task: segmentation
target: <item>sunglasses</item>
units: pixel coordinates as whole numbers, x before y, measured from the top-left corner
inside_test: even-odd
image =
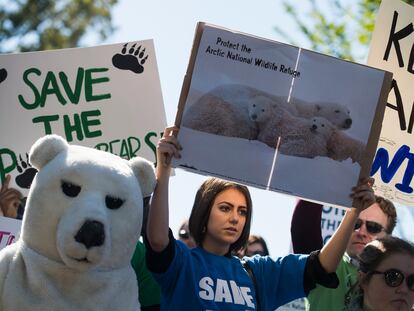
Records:
[[[414,274],[412,274],[406,277],[404,275],[400,270],[396,269],[390,269],[384,272],[374,271],[370,273],[375,274],[383,274],[384,276],[385,283],[390,287],[397,287],[401,285],[404,280],[405,279],[407,286],[409,290],[414,291]]]
[[[360,229],[363,224],[365,224],[366,230],[371,234],[377,234],[384,230],[383,226],[376,222],[372,221],[367,221],[359,219],[358,218],[353,229],[356,230]]]

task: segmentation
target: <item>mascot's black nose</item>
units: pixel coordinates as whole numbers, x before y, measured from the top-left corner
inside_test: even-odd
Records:
[[[352,125],[352,119],[349,118],[345,120],[345,124],[348,128],[349,127]]]
[[[104,243],[105,237],[104,226],[101,222],[88,220],[84,222],[84,223],[77,233],[75,237],[76,241],[85,245],[87,249],[96,246],[100,246]]]

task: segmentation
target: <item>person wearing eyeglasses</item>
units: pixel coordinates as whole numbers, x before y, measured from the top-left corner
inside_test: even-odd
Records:
[[[358,256],[359,261],[358,280],[350,290],[347,296],[346,307],[343,311],[407,311],[412,310],[414,303],[414,244],[399,238],[389,236],[370,242]]]
[[[306,299],[306,311],[319,311],[323,310],[336,311],[340,311],[344,309],[345,305],[345,297],[351,286],[356,282],[357,278],[358,256],[367,244],[375,239],[384,237],[391,234],[396,225],[397,217],[395,207],[392,202],[379,196],[375,196],[376,202],[366,209],[361,212],[355,224],[353,233],[348,241],[346,251],[336,271],[339,281],[339,286],[335,289],[331,289],[319,286],[310,292]],[[302,200],[299,200],[295,208],[291,225],[291,233],[293,249],[295,253],[305,254],[321,248],[323,244],[321,232],[321,219],[322,205]]]
[[[245,251],[245,256],[252,257],[250,256],[258,255],[263,256],[267,256],[269,255],[269,251],[268,250],[267,245],[263,237],[256,235],[250,235],[247,244]]]
[[[180,227],[178,233],[179,240],[186,244],[189,248],[192,248],[196,247],[196,244],[193,238],[190,233],[189,228],[189,224],[188,219],[184,221]]]

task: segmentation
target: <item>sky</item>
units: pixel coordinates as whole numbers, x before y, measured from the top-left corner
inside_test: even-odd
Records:
[[[171,126],[174,122],[178,101],[191,50],[196,24],[199,20],[235,30],[278,41],[285,41],[272,29],[276,25],[294,28],[293,22],[288,19],[279,1],[264,0],[253,2],[249,1],[217,0],[202,1],[194,0],[165,1],[155,0],[149,1],[121,0],[113,11],[113,21],[118,30],[102,44],[108,44],[149,39],[153,39],[155,47],[167,122]],[[253,220],[251,233],[262,235],[267,241],[271,254],[276,256],[286,254],[290,249],[290,221],[296,198],[281,194],[249,187],[253,202]],[[189,217],[197,189],[204,180],[205,176],[187,172],[181,169],[176,169],[175,174],[170,181],[170,228],[176,233],[182,221]]]
[[[297,28],[281,6],[281,0],[240,1],[228,0],[210,0],[206,1],[192,0],[163,1],[159,0],[146,1],[127,0],[120,0],[117,6],[113,8],[113,22],[117,30],[110,38],[98,44],[111,44],[150,39],[154,40],[156,55],[168,125],[173,125],[183,81],[187,67],[193,41],[195,28],[198,21],[202,21],[238,31],[273,40],[289,43],[274,30],[275,25],[280,27],[304,48],[309,48]],[[290,224],[296,198],[283,194],[249,187],[253,202],[253,217],[251,233],[262,235],[268,244],[271,255],[278,256],[284,255],[290,251]],[[197,189],[205,179],[205,176],[195,174],[176,168],[175,174],[170,181],[170,226],[175,234],[183,220],[189,217]],[[300,10],[304,10],[305,2]],[[87,41],[83,46],[89,46]]]

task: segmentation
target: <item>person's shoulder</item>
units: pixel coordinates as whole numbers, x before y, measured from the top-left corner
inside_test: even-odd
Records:
[[[354,272],[356,272],[358,268],[359,263],[358,263],[357,259],[352,258],[346,254],[344,254],[340,262],[339,263],[337,268],[337,272],[341,271],[342,270],[348,273],[351,271]]]
[[[255,266],[267,266],[269,265],[274,266],[289,267],[299,265],[304,267],[309,256],[310,255],[304,254],[306,255],[300,254],[286,254],[288,255],[278,257],[268,256],[263,256],[257,255],[250,257],[243,257],[242,261],[243,260],[250,264],[248,265]]]

